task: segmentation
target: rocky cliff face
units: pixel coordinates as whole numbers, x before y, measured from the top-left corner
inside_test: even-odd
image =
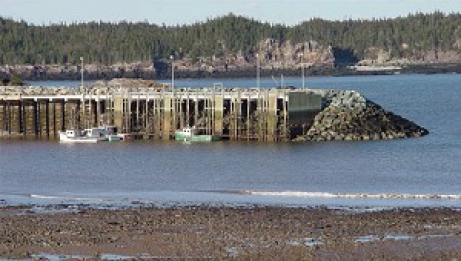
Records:
[[[331,46],[325,47],[320,45],[315,41],[310,41],[302,43],[298,43],[294,44],[288,41],[281,43],[273,39],[268,39],[260,43],[257,54],[263,67],[277,68],[300,68],[303,64],[305,67],[316,66],[334,67],[335,58],[333,54]]]
[[[402,47],[402,50],[408,53],[405,58],[395,57],[387,50],[375,47],[370,47],[365,50],[364,55],[364,59],[358,62],[359,65],[384,65],[409,64],[442,63],[461,63],[461,40],[458,40],[454,47],[457,51],[454,50],[446,51],[435,49],[427,51],[410,50],[409,46],[405,43]]]
[[[223,71],[253,69],[259,63],[260,69],[299,69],[303,64],[305,68],[314,66],[325,67],[329,68],[334,67],[335,62],[335,58],[331,47],[325,47],[320,45],[315,41],[309,41],[302,43],[292,43],[288,41],[282,43],[273,39],[266,39],[258,44],[257,49],[255,53],[247,54],[241,51],[235,54],[228,54],[222,57],[199,57],[198,62],[193,62],[189,59],[185,59],[174,62],[176,68],[180,70],[189,71],[199,70],[216,71]]]
[[[357,92],[353,91],[329,90],[319,90],[318,93],[322,96],[324,108],[315,118],[312,126],[307,132],[305,136],[296,138],[299,141],[304,141],[359,140],[386,140],[400,138],[420,137],[429,133],[426,129],[400,116],[385,110],[377,104],[367,99]]]
[[[111,65],[89,64],[84,64],[84,73],[86,78],[99,79],[108,79],[124,77],[137,78],[146,78],[145,76],[156,78],[159,74],[168,75],[164,72],[170,70],[172,62],[177,71],[198,71],[198,70],[211,72],[218,71],[233,71],[254,69],[259,61],[260,69],[299,69],[303,64],[306,68],[313,66],[325,67],[329,68],[334,67],[335,58],[331,47],[325,47],[320,45],[315,41],[310,41],[302,43],[292,43],[289,41],[281,43],[273,39],[266,39],[258,44],[256,53],[245,53],[241,51],[234,54],[226,52],[225,56],[217,57],[199,57],[196,61],[186,57],[182,59],[173,61],[165,60],[154,63],[145,62],[125,63]],[[0,66],[0,77],[7,77],[13,74],[18,74],[27,79],[80,79],[80,65],[66,65],[56,64],[54,65],[10,65]]]

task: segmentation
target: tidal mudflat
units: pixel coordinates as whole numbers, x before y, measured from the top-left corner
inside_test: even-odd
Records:
[[[116,209],[99,209],[86,206],[57,205],[45,207],[20,206],[0,208],[0,258],[39,258],[61,260],[76,258],[95,259],[139,259],[174,258],[184,259],[291,260],[406,260],[413,259],[436,260],[454,258],[461,258],[461,210],[450,208],[385,208],[375,209],[359,208],[285,207],[252,205],[244,206],[170,206],[166,207],[150,206],[131,207]]]

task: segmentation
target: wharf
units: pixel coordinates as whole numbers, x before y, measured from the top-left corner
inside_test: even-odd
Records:
[[[312,124],[314,116],[322,109],[321,97],[315,90],[303,89],[256,89],[211,87],[207,88],[158,89],[143,87],[133,88],[115,87],[93,88],[49,87],[7,87],[0,87],[0,137],[31,136],[38,138],[57,138],[60,131],[70,128],[90,128],[106,124],[118,126],[120,132],[148,139],[171,140],[175,130],[187,126],[195,126],[207,134],[218,135],[226,139],[236,140],[287,141],[305,133]]]

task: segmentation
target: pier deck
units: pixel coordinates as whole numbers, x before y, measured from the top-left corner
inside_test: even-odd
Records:
[[[255,89],[233,88],[185,88],[172,90],[144,88],[125,88],[121,87],[109,88],[84,88],[76,89],[69,87],[8,87],[0,87],[0,136],[6,137],[23,136],[32,136],[38,138],[55,138],[59,136],[59,132],[69,128],[86,128],[95,127],[105,124],[118,126],[120,131],[148,139],[170,140],[175,130],[187,126],[195,126],[207,134],[218,135],[233,140],[287,141],[305,132],[312,123],[313,118],[321,109],[321,98],[314,90],[304,89]]]

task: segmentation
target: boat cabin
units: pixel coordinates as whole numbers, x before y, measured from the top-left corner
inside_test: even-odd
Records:
[[[198,130],[197,130],[194,125],[193,127],[186,127],[182,129],[179,131],[182,135],[187,136],[197,135],[198,134]]]
[[[103,134],[100,128],[91,128],[89,129],[85,129],[83,134],[84,134],[85,137],[99,137],[103,136]]]
[[[101,127],[100,128],[103,133],[103,134],[108,135],[116,135],[118,132],[118,130],[116,126],[106,125],[105,125]]]
[[[65,135],[69,138],[73,138],[80,137],[84,135],[84,132],[82,130],[78,129],[72,129],[70,130],[66,130],[66,131]]]

